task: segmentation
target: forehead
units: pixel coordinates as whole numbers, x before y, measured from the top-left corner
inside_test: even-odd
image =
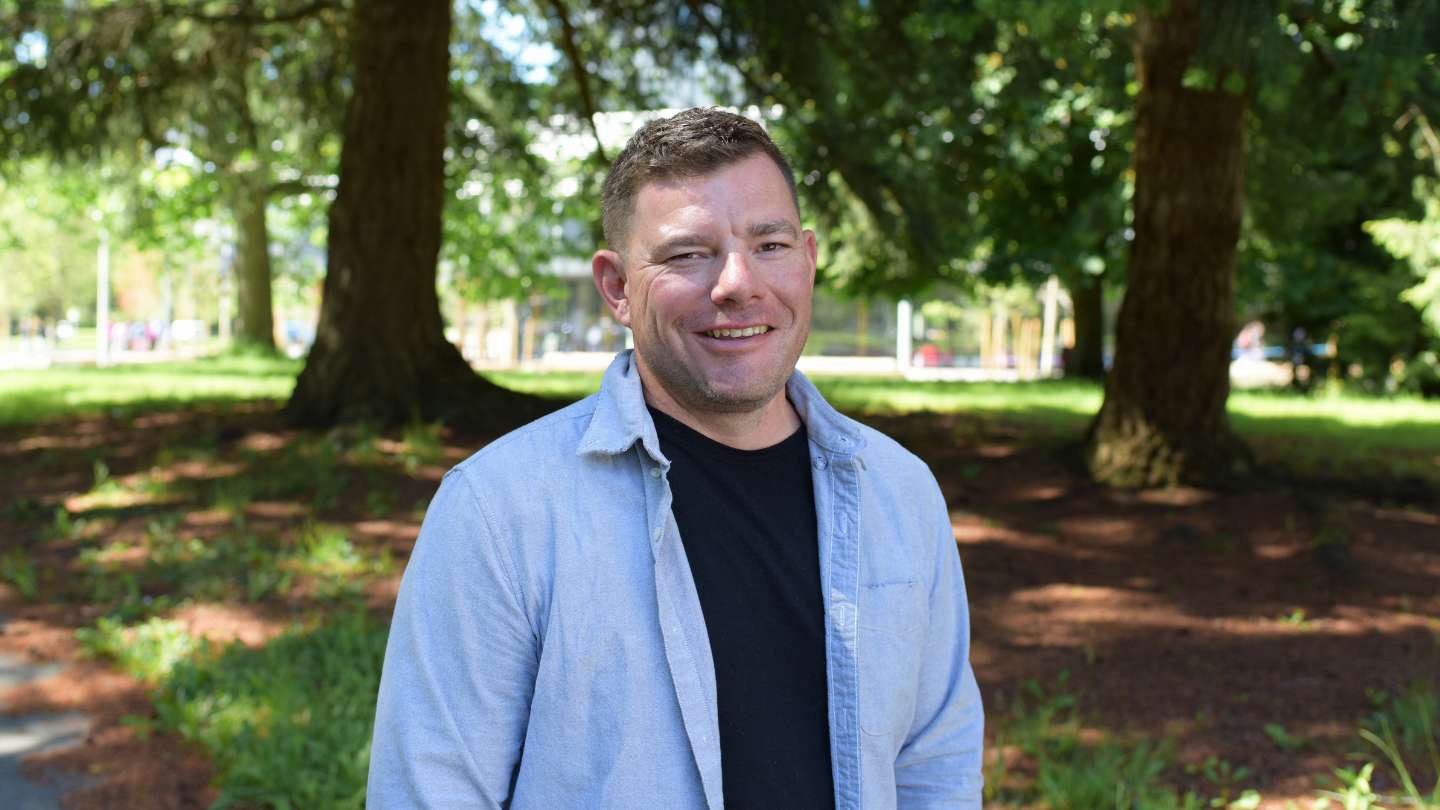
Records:
[[[782,220],[794,221],[798,227],[798,215],[791,192],[780,170],[766,154],[758,153],[704,175],[656,179],[646,182],[636,194],[631,236],[643,240],[664,237],[677,230],[723,227],[742,232],[753,222]]]

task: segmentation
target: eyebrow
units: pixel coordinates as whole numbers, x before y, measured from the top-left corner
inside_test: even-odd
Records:
[[[675,235],[654,246],[651,250],[651,258],[662,259],[682,248],[704,246],[709,244],[709,238],[699,232],[688,232]],[[747,237],[752,239],[781,234],[786,235],[793,239],[798,239],[798,231],[792,223],[782,219],[755,223],[747,228]]]
[[[752,238],[756,238],[783,233],[793,239],[798,239],[798,232],[793,224],[785,220],[772,220],[772,221],[756,223],[750,226],[747,231],[747,235]]]
[[[698,233],[682,233],[667,239],[656,245],[651,250],[651,257],[655,259],[664,259],[680,248],[701,246],[707,243],[707,239]]]

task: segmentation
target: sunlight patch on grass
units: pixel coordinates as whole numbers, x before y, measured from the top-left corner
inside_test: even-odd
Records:
[[[182,362],[119,366],[104,368],[66,367],[37,370],[0,372],[0,425],[26,424],[118,411],[122,413],[205,402],[232,402],[262,399],[279,400],[289,396],[300,367],[296,360],[237,355]]]
[[[76,632],[83,647],[93,655],[109,657],[130,674],[151,683],[155,717],[129,717],[126,722],[147,732],[156,729],[177,734],[204,747],[216,764],[220,797],[216,806],[297,807],[336,810],[363,808],[375,702],[388,627],[358,610],[346,610],[311,625],[297,625],[260,648],[237,642],[219,645],[189,636],[179,622],[156,618],[128,627],[113,619],[102,619],[95,628]]]

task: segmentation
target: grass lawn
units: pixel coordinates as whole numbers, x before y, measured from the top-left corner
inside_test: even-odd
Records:
[[[1278,464],[1310,477],[1364,479],[1416,479],[1440,485],[1440,403],[1411,398],[1378,398],[1347,394],[1325,394],[1307,397],[1284,392],[1240,391],[1230,397],[1230,414],[1237,431],[1251,443],[1262,463]],[[0,426],[34,423],[101,413],[120,415],[185,404],[286,398],[301,365],[289,359],[231,356],[187,362],[105,368],[64,368],[0,373]],[[950,412],[971,415],[983,424],[998,423],[1017,428],[1039,440],[1076,439],[1101,403],[1101,388],[1094,383],[1063,381],[1012,383],[916,382],[874,377],[820,376],[814,382],[841,409],[862,413]],[[488,377],[509,388],[552,397],[582,397],[598,389],[600,375],[593,372],[487,372]]]
[[[260,399],[280,400],[289,396],[301,364],[290,359],[235,355],[183,362],[127,365],[104,368],[74,367],[0,372],[0,426],[35,423],[103,413],[131,413],[188,404],[246,401]]]
[[[1408,397],[1379,398],[1347,393],[1303,396],[1287,392],[1239,391],[1230,396],[1229,409],[1234,428],[1253,446],[1261,463],[1279,464],[1307,476],[1348,479],[1415,478],[1440,486],[1440,402]],[[1016,383],[911,382],[875,377],[817,377],[813,381],[838,408],[863,413],[951,412],[972,415],[979,420],[1014,426],[1038,439],[1077,440],[1102,401],[1099,384],[1066,380]],[[598,388],[598,374],[501,372],[490,377],[511,388],[554,396],[583,396]]]

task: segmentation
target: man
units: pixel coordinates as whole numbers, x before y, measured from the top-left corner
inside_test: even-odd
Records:
[[[498,439],[447,475],[429,510],[397,599],[378,704],[369,783],[369,807],[655,808],[979,807],[983,712],[968,658],[968,618],[960,564],[941,493],[924,463],[878,433],[835,412],[794,366],[807,336],[816,258],[815,235],[801,227],[792,172],[779,150],[756,123],[723,111],[694,109],[643,126],[616,160],[602,193],[607,249],[592,257],[595,284],[618,320],[633,331],[635,348],[613,361],[597,394]]]

